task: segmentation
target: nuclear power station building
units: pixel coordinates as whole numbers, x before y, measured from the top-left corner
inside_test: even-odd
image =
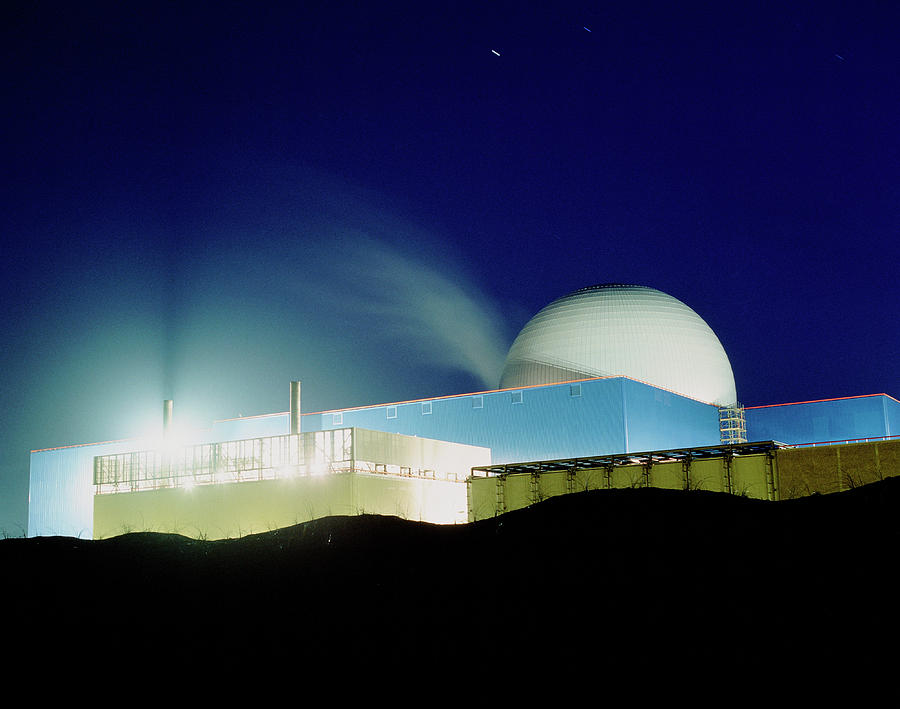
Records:
[[[886,394],[743,408],[739,402],[730,362],[718,338],[698,314],[677,299],[647,286],[609,284],[580,289],[549,304],[527,323],[511,346],[497,390],[302,414],[299,381],[291,384],[290,411],[219,421],[192,440],[120,441],[32,451],[28,534],[106,537],[129,531],[163,531],[214,539],[261,532],[327,515],[377,513],[441,523],[467,522],[531,504],[548,496],[604,487],[643,486],[714,490],[773,500],[841,489],[892,474],[900,469],[900,401]],[[171,417],[171,401],[163,409]]]

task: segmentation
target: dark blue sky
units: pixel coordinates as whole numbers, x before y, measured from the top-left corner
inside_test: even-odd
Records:
[[[630,282],[653,286],[680,298],[709,322],[731,357],[740,399],[748,405],[882,392],[897,396],[900,185],[900,5],[891,2],[551,3],[536,12],[519,3],[397,4],[307,3],[301,9],[238,3],[21,3],[3,9],[2,347],[0,444],[0,528],[15,533],[24,528],[29,449],[139,435],[159,424],[162,398],[175,398],[176,414],[191,422],[287,409],[288,380],[303,379],[305,411],[493,388],[506,349],[525,320],[554,298],[595,282]]]

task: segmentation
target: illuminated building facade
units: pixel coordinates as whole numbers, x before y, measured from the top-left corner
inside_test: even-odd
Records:
[[[716,336],[692,309],[657,290],[636,286],[608,285],[582,289],[551,303],[526,325],[511,348],[499,390],[300,414],[299,385],[292,385],[289,412],[218,421],[186,445],[130,440],[34,451],[31,457],[28,534],[96,537],[141,530],[170,531],[211,538],[259,532],[325,515],[371,512],[436,522],[458,522],[473,518],[472,489],[483,490],[486,483],[466,484],[473,470],[534,461],[558,461],[729,446],[722,460],[741,453],[748,440],[797,445],[889,439],[900,436],[900,402],[885,394],[747,408],[739,407],[729,361]],[[762,499],[781,499],[783,490],[763,463],[745,490]],[[726,466],[705,489],[740,492],[728,482],[732,469]],[[579,484],[562,476],[544,478],[557,494]],[[675,474],[677,456],[666,474],[666,486],[694,484]],[[646,469],[637,484],[658,484]],[[536,483],[528,494],[544,495]]]

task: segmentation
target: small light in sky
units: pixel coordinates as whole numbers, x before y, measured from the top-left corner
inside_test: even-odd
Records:
[[[592,30],[585,26],[584,25],[583,29],[590,33],[592,33]]]
[[[498,56],[500,56],[500,53],[498,51],[491,49],[492,53]]]

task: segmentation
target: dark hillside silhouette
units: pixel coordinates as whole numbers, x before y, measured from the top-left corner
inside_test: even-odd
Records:
[[[637,489],[593,491],[560,497],[480,523],[444,527],[379,516],[333,517],[234,540],[204,541],[157,533],[134,533],[99,541],[55,537],[0,540],[0,561],[6,580],[3,606],[26,620],[20,642],[37,652],[63,637],[71,649],[104,655],[119,648],[144,657],[178,651],[196,662],[222,652],[290,648],[291,657],[334,656],[371,661],[373,657],[419,656],[449,663],[465,658],[477,662],[526,657],[592,657],[608,669],[660,662],[709,669],[726,659],[730,668],[756,662],[791,669],[878,655],[872,644],[897,621],[894,599],[900,480],[893,478],[846,492],[773,503],[715,493]]]

